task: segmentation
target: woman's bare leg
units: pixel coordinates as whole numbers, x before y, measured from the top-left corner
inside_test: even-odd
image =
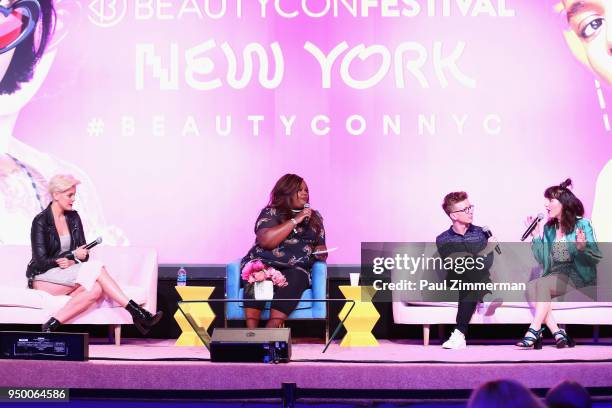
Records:
[[[113,300],[120,305],[125,308],[129,301],[129,299],[121,289],[114,279],[109,275],[105,267],[102,267],[102,270],[96,282],[99,283],[104,293]]]
[[[557,277],[556,276],[556,280],[551,280],[549,290],[550,288],[551,297],[555,297],[563,295],[573,290],[576,290],[576,288],[570,280],[567,275],[561,275]],[[552,306],[551,302],[551,307],[548,313],[545,318],[546,323],[549,329],[553,333],[557,333],[560,329],[553,315]]]
[[[65,322],[87,308],[98,300],[103,293],[120,305],[125,308],[129,300],[113,278],[108,273],[105,267],[102,267],[101,272],[91,291],[87,291],[80,286],[76,288],[39,281],[34,281],[34,288],[43,290],[53,295],[61,295],[70,294],[73,298],[59,311],[53,316],[61,322]]]
[[[42,281],[36,281],[36,279],[33,283],[33,288],[35,289],[44,291],[50,294],[55,296],[68,295],[77,289],[77,287],[73,287]]]
[[[97,279],[96,283],[101,287],[103,292],[110,298],[123,307],[127,306],[129,299],[116,282],[108,273],[105,267],[102,267],[101,272]],[[34,281],[34,288],[37,289],[43,290],[53,295],[62,295],[69,294],[76,289],[75,288],[41,281]]]
[[[553,333],[557,333],[560,329],[554,318],[552,311],[552,307],[546,317],[545,322],[549,330]]]
[[[552,333],[560,331],[552,312],[552,303],[551,298],[560,296],[576,288],[570,283],[568,275],[560,275],[556,274],[540,278],[535,281],[535,286],[529,289],[536,289],[530,291],[532,295],[535,306],[535,314],[530,327],[536,330],[540,330],[543,322],[545,322]],[[534,337],[531,333],[527,332],[526,337]]]
[[[244,311],[245,311],[246,321],[246,327],[249,329],[253,329],[257,328],[259,323],[261,312],[261,310],[253,308],[245,308]]]
[[[536,330],[540,330],[542,323],[551,311],[551,302],[543,302],[541,301],[536,303],[536,308],[534,317],[530,326]]]
[[[275,309],[271,309],[270,312],[270,318],[266,324],[266,328],[277,328],[281,327],[284,323],[288,316],[288,315]]]
[[[90,307],[99,300],[102,294],[102,287],[96,282],[92,287],[92,289],[88,291],[80,285],[75,288],[41,281],[35,281],[33,284],[34,289],[43,290],[53,295],[63,295],[67,294],[71,296],[71,298],[60,310],[53,314],[53,317],[60,322],[66,322]]]
[[[103,266],[97,281],[100,285],[105,294],[116,302],[123,307],[127,306],[127,305],[130,300],[121,289],[115,280],[110,276],[106,270],[106,267]]]

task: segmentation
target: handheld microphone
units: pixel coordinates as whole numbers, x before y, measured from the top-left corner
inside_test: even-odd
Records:
[[[103,240],[101,236],[95,240],[86,245],[85,246],[84,248],[89,250],[101,243],[102,243]]]
[[[484,233],[487,238],[491,238],[493,235],[491,231],[488,226],[485,226],[482,228]],[[496,250],[497,254],[501,254],[502,252],[499,244],[498,243],[495,247],[495,252]]]
[[[102,243],[102,237],[98,237],[97,239],[93,241],[86,245],[85,246],[84,248],[89,250],[90,249],[101,243]],[[74,253],[71,251],[67,251],[59,255],[60,258],[66,258],[70,260],[76,260],[75,257]]]
[[[537,226],[540,221],[545,217],[543,213],[539,213],[537,217],[533,221],[527,228],[521,238],[521,241],[524,241],[531,233]]]
[[[304,209],[311,208],[310,204],[309,203],[305,203],[304,205]],[[303,220],[304,223],[307,224],[309,223],[309,217],[305,217]]]

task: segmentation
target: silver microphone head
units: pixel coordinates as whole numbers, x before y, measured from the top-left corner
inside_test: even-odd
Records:
[[[540,221],[544,219],[545,217],[546,216],[542,213],[539,213],[537,217],[538,220]]]
[[[483,226],[482,228],[483,232],[487,238],[489,238],[493,236],[493,235],[489,227],[487,226]]]
[[[304,218],[304,222],[307,224],[308,224],[310,220],[310,216],[309,218],[308,216]],[[309,203],[305,203],[304,205],[304,209],[311,208],[310,204]]]
[[[96,240],[97,245],[98,244],[101,244],[103,240],[102,237],[103,236],[99,236]]]

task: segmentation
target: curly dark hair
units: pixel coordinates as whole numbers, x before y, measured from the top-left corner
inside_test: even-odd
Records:
[[[53,0],[38,0],[41,7],[41,14],[38,28],[15,48],[10,64],[6,73],[0,81],[0,95],[5,94],[11,94],[20,89],[22,83],[28,82],[32,78],[36,64],[42,56],[47,46],[50,37],[54,29],[56,17]],[[40,28],[40,40],[37,48],[35,44],[36,31]]]
[[[285,221],[291,219],[293,216],[291,205],[291,198],[298,193],[303,182],[303,178],[295,174],[284,174],[276,183],[270,195],[268,206],[275,208],[281,216],[281,220]],[[322,220],[316,211],[313,211],[308,223],[313,227],[317,234],[319,234],[322,228]]]
[[[463,191],[457,192],[452,192],[446,195],[443,200],[442,207],[446,214],[449,215],[452,211],[453,206],[457,203],[466,200],[468,197],[467,193]]]
[[[548,221],[546,225],[555,228],[561,228],[561,230],[565,235],[570,233],[574,230],[578,218],[584,216],[584,207],[582,203],[572,192],[569,188],[572,184],[572,180],[568,177],[565,181],[558,185],[547,188],[544,193],[544,197],[548,199],[556,199],[562,204],[561,223],[557,218],[553,218]]]

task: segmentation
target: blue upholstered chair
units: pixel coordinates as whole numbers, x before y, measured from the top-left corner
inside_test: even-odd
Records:
[[[327,270],[326,263],[322,262],[315,262],[311,271],[311,276],[312,286],[302,293],[301,300],[296,308],[288,317],[290,319],[326,319],[327,315],[327,308],[326,302],[312,302],[311,299],[326,299],[327,291]],[[244,289],[240,287],[240,261],[230,263],[226,267],[226,299],[243,299],[243,293]],[[226,320],[245,320],[245,315],[242,302],[228,302],[226,305]],[[261,313],[261,319],[265,320],[269,319],[270,311],[270,302],[267,302],[265,310]],[[327,323],[326,325],[326,335],[327,333]]]

